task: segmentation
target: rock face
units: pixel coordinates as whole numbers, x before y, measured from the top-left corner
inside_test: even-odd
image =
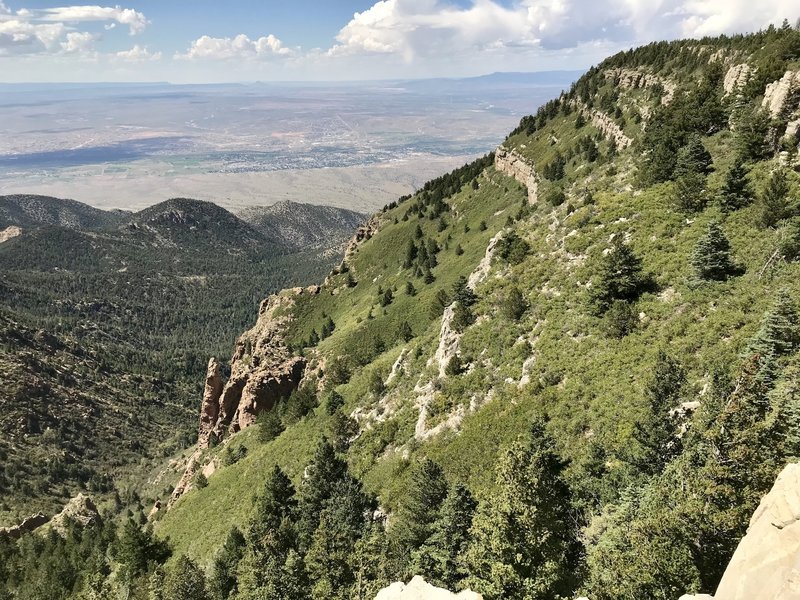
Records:
[[[500,146],[495,150],[495,168],[499,171],[515,179],[521,184],[526,186],[528,191],[528,200],[529,204],[533,204],[537,202],[538,198],[538,185],[539,179],[534,167],[525,161],[525,159],[513,150]]]
[[[746,84],[755,72],[748,64],[742,63],[730,67],[726,73],[723,83],[724,95],[727,96],[738,91],[740,89]]]
[[[76,522],[83,527],[99,524],[101,520],[99,513],[93,501],[89,497],[79,493],[76,497],[72,498],[65,506],[59,514],[55,515],[50,522],[50,526],[56,531],[62,534],[66,531],[67,520]]]
[[[772,117],[777,117],[782,114],[789,113],[800,108],[800,98],[797,97],[800,90],[800,71],[787,71],[782,78],[766,86],[762,107],[768,110]]]
[[[772,489],[763,499],[751,519],[747,533],[738,546],[727,568],[714,597],[718,600],[740,600],[762,598],[774,600],[786,600],[800,598],[800,464],[790,464],[781,472]]]
[[[385,588],[380,591],[375,598],[375,600],[483,600],[482,595],[468,590],[456,594],[445,589],[436,587],[428,583],[420,576],[416,576],[407,584],[400,582],[396,582]]]
[[[12,539],[18,539],[24,534],[32,531],[43,525],[49,521],[48,517],[42,513],[37,513],[37,514],[27,517],[20,523],[15,526],[0,528],[0,538],[5,537]]]
[[[282,315],[294,302],[296,297],[305,294],[318,294],[320,287],[314,286],[305,289],[295,288],[270,297],[261,304],[256,325],[238,339],[231,363],[231,375],[219,396],[217,420],[212,432],[220,439],[227,430],[234,432],[252,425],[259,413],[272,408],[276,401],[289,395],[299,384],[306,364],[304,358],[293,355],[285,344],[284,335],[288,317]]]
[[[628,137],[612,118],[606,114],[594,109],[588,111],[591,116],[591,124],[601,131],[603,135],[613,141],[616,145],[619,151],[628,148],[633,142],[632,138]]]
[[[605,77],[613,81],[620,87],[624,89],[632,89],[653,87],[660,86],[664,91],[661,100],[661,105],[666,105],[670,103],[674,97],[676,89],[675,83],[651,73],[634,69],[618,68],[606,70],[604,73]]]
[[[22,231],[20,227],[12,225],[0,231],[0,243],[2,243],[20,235],[21,235]]]
[[[344,260],[347,261],[356,251],[359,245],[363,242],[370,239],[378,230],[380,224],[378,215],[374,215],[364,224],[360,226],[347,244],[344,256]]]
[[[219,417],[220,399],[223,389],[223,383],[220,374],[220,367],[216,358],[212,357],[208,365],[200,416],[200,420],[198,440],[198,446],[201,448],[208,448],[210,444],[210,438]]]

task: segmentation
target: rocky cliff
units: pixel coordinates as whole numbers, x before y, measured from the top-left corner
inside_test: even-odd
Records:
[[[400,582],[396,582],[385,588],[380,591],[375,598],[375,600],[483,600],[483,596],[477,593],[467,590],[461,592],[456,594],[445,589],[436,587],[428,583],[421,576],[416,576],[407,584]]]
[[[500,146],[495,150],[495,168],[499,171],[517,180],[518,182],[527,187],[528,193],[528,202],[532,204],[536,203],[538,199],[538,188],[539,178],[533,166],[526,162],[525,159],[513,150]]]

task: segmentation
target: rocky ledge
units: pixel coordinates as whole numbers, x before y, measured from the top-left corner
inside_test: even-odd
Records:
[[[407,584],[400,582],[394,583],[380,591],[375,598],[375,600],[484,600],[480,594],[467,590],[457,594],[442,588],[439,588],[427,583],[421,576],[416,576]]]

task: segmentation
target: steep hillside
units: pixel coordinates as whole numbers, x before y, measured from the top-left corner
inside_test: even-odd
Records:
[[[117,491],[127,503],[144,472],[194,441],[195,408],[202,390],[202,380],[209,354],[226,354],[238,333],[251,325],[259,300],[283,287],[320,280],[341,255],[343,246],[353,231],[344,232],[338,212],[308,210],[309,216],[333,220],[317,225],[318,231],[331,233],[326,242],[302,251],[273,239],[214,204],[189,200],[169,200],[99,230],[40,224],[0,244],[0,312],[22,331],[59,340],[82,353],[50,352],[41,345],[8,341],[0,358],[0,366],[10,375],[0,390],[0,426],[10,433],[4,448],[5,471],[0,521],[8,524],[39,509],[51,513],[64,499],[79,490],[105,495]],[[54,442],[63,454],[57,469],[41,457],[51,452]],[[148,503],[169,491],[170,482],[148,489]],[[264,226],[288,228],[282,218],[273,223],[265,217]],[[90,482],[101,476],[102,487]]]
[[[223,444],[199,449],[193,471],[210,464],[157,524],[157,532],[204,565],[210,565],[233,525],[242,529],[239,598],[294,584],[312,597],[367,597],[387,582],[420,573],[435,584],[476,590],[489,599],[570,596],[584,591],[594,598],[676,598],[687,591],[713,591],[754,509],[784,463],[797,455],[798,284],[800,247],[798,154],[800,111],[800,33],[786,26],[752,35],[656,44],[614,56],[592,69],[564,94],[521,122],[495,154],[438,180],[373,217],[320,288],[282,292],[281,308],[263,313],[256,328],[241,338],[231,366],[244,385],[270,377],[258,367],[269,349],[292,350],[307,366],[296,391],[261,395],[256,426],[221,432]],[[280,523],[279,574],[268,570],[259,523]]]
[[[333,241],[350,238],[352,232],[365,220],[366,215],[353,211],[334,207],[303,204],[284,200],[270,206],[256,207],[249,207],[239,212],[238,216],[257,229],[268,239],[277,241],[285,246],[296,250],[313,249],[327,251],[333,248]]]
[[[97,229],[108,227],[121,222],[125,219],[126,213],[119,211],[104,211],[76,201],[35,195],[9,195],[0,197],[0,229],[15,226],[28,229],[49,225],[55,225],[77,230]]]

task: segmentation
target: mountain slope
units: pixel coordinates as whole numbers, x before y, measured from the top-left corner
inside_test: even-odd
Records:
[[[54,225],[81,230],[105,228],[119,223],[126,217],[126,213],[119,211],[104,211],[76,201],[35,195],[9,195],[0,197],[0,230],[12,226],[16,226],[26,229],[50,225]]]
[[[331,219],[314,230],[330,233],[313,248],[299,250],[263,233],[216,205],[180,198],[162,203],[130,216],[122,223],[98,219],[109,227],[86,229],[40,224],[0,244],[0,313],[9,320],[9,341],[3,343],[0,365],[9,375],[0,391],[0,425],[10,434],[2,454],[7,464],[0,517],[7,523],[36,510],[52,511],[67,497],[79,490],[99,493],[98,501],[116,491],[127,500],[147,469],[194,441],[195,405],[202,391],[201,381],[209,355],[226,355],[237,333],[250,325],[261,297],[287,286],[309,283],[323,277],[341,255],[341,248],[353,231],[345,231],[336,211],[308,209],[308,217]],[[65,350],[50,352],[35,341],[37,335],[64,341]],[[73,204],[52,199],[54,215],[71,209]],[[63,453],[58,463],[71,465],[56,469],[42,456]],[[147,495],[161,496],[172,482],[147,489]],[[285,227],[285,220],[264,218],[264,227]],[[103,476],[103,486],[87,488],[91,479]],[[14,342],[17,328],[28,342]],[[41,424],[26,430],[27,422]]]
[[[365,572],[358,544],[378,543],[383,578],[404,580],[414,571],[438,581],[438,567],[413,558],[436,541],[430,529],[413,543],[405,533],[420,506],[419,473],[425,457],[437,462],[449,484],[463,483],[480,502],[470,541],[459,558],[466,567],[450,584],[475,589],[490,598],[523,598],[525,588],[589,593],[594,598],[676,598],[686,591],[712,591],[762,494],[766,493],[783,462],[796,455],[798,338],[798,154],[800,107],[800,33],[787,27],[745,36],[656,44],[614,56],[584,75],[571,90],[523,120],[493,157],[436,181],[378,214],[318,291],[288,293],[279,334],[263,339],[243,337],[236,361],[257,360],[272,344],[301,352],[309,367],[295,395],[268,397],[285,430],[260,425],[230,436],[224,446],[203,450],[200,461],[218,466],[205,487],[188,491],[156,526],[181,551],[207,564],[233,524],[245,529],[256,507],[240,498],[261,486],[275,463],[289,473],[302,501],[318,492],[304,475],[308,464],[319,469],[315,447],[323,435],[338,443],[350,470],[392,516],[383,547],[365,532],[344,560],[350,579],[337,580],[337,593],[349,594]],[[533,519],[531,535],[564,535],[582,546],[575,554],[554,551],[550,570],[525,567],[539,555],[515,554],[511,538],[491,538],[491,531],[513,531],[513,515]],[[536,508],[550,501],[535,476],[515,489],[515,477],[534,473],[549,452],[547,476],[568,486],[568,498],[552,521],[535,523]],[[329,514],[316,519],[314,543],[325,544]],[[300,544],[308,569],[319,569],[318,554]],[[496,499],[523,502],[512,516]],[[367,533],[382,528],[380,519],[362,525]],[[546,579],[560,569],[577,579]],[[204,536],[194,534],[197,521],[205,523]],[[531,466],[518,463],[529,451]]]

